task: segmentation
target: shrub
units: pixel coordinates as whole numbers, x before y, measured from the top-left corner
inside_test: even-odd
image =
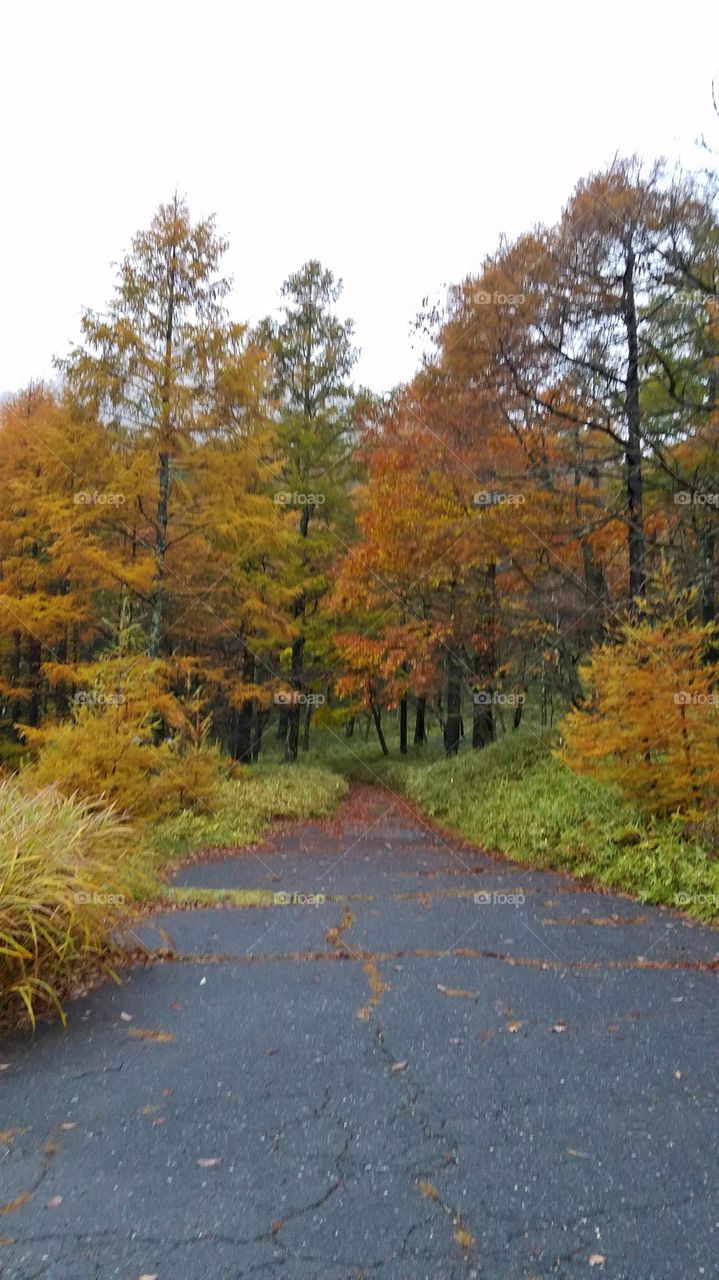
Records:
[[[700,817],[716,800],[719,784],[719,665],[707,659],[717,639],[717,628],[694,623],[677,613],[664,618],[648,618],[622,626],[616,644],[605,644],[594,650],[580,675],[588,691],[587,702],[570,713],[562,727],[565,744],[560,758],[574,771],[617,786],[625,796],[652,814],[680,813],[689,817]]]
[[[105,957],[112,952],[113,927],[121,919],[126,888],[121,862],[128,840],[128,827],[115,813],[60,794],[52,786],[30,794],[17,778],[0,782],[0,1004],[4,1018],[23,1006],[34,1025],[36,1005],[53,1006],[62,1014],[60,1000],[79,971],[106,966]]]
[[[133,655],[99,662],[77,672],[88,684],[75,698],[70,719],[36,728],[22,727],[23,734],[36,757],[30,769],[34,787],[56,784],[65,795],[79,794],[90,799],[99,798],[136,818],[156,819],[187,809],[207,810],[209,798],[224,770],[219,749],[208,742],[209,721],[197,696],[183,703],[168,688],[170,674],[166,664]]]

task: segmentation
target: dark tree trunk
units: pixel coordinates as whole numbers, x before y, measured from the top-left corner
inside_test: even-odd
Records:
[[[248,764],[252,759],[253,715],[254,704],[252,699],[245,699],[242,704],[237,715],[234,738],[233,753],[234,758]],[[243,656],[242,665],[242,678],[244,683],[253,683],[255,676],[255,662],[254,655],[246,650]]]
[[[452,653],[448,653],[446,661],[446,675],[447,717],[444,732],[444,746],[446,755],[454,755],[458,752],[461,735],[461,685],[460,670],[456,656]]]
[[[153,658],[159,655],[165,600],[165,562],[167,550],[167,536],[168,524],[170,457],[166,449],[159,452],[158,479],[158,492],[155,545],[154,551],[155,565],[148,645],[148,655]]]
[[[623,283],[623,312],[627,338],[627,367],[625,401],[625,411],[627,423],[627,441],[625,454],[626,474],[630,607],[634,613],[637,609],[637,599],[644,595],[645,585],[642,453],[638,334],[634,287],[635,254],[631,243],[628,247]]]
[[[253,763],[258,760],[260,753],[261,745],[269,716],[269,711],[264,710],[257,713],[254,718],[252,733],[252,747],[251,756]]]
[[[426,704],[426,699],[423,697],[418,697],[416,705],[415,718],[414,741],[414,745],[423,745],[426,741],[426,728],[425,724]]]
[[[288,727],[285,756],[288,761],[296,761],[299,745],[301,708],[302,704],[298,695],[302,693],[303,676],[303,660],[304,638],[300,636],[293,641],[292,652],[292,679],[295,696],[291,705],[288,710]]]
[[[495,725],[493,695],[493,691],[485,688],[474,695],[472,734],[472,749],[481,749],[495,740]]]
[[[171,388],[173,381],[173,356],[175,293],[177,249],[173,242],[169,270],[169,290],[167,315],[165,325],[165,342],[160,421],[160,447],[158,455],[158,492],[155,543],[155,567],[148,642],[148,655],[156,658],[159,654],[165,603],[165,562],[167,552],[169,509],[170,446],[172,426]]]
[[[288,729],[288,707],[284,704],[280,704],[277,725],[277,739],[282,742],[286,740]]]
[[[312,714],[312,704],[308,703],[306,707],[301,744],[302,749],[306,752],[309,748],[310,732],[310,726]]]
[[[372,713],[379,742],[384,756],[388,756],[389,752],[381,725],[381,717],[379,709],[376,704],[372,703]]]
[[[350,738],[353,736],[355,725],[355,717],[353,716],[346,721],[345,727],[345,731],[346,737]]]
[[[407,699],[403,698],[400,703],[400,754],[407,754]]]
[[[493,741],[496,735],[494,700],[496,680],[496,566],[492,561],[486,571],[486,590],[480,603],[484,610],[481,628],[484,640],[482,652],[474,656],[474,672],[476,679],[473,703],[472,749],[481,749]]]
[[[11,684],[17,687],[21,685],[22,654],[21,641],[21,632],[17,629],[13,634],[13,647],[11,669]],[[13,723],[12,727],[13,737],[17,739],[15,723],[22,720],[22,703],[16,698],[12,704],[12,717]]]

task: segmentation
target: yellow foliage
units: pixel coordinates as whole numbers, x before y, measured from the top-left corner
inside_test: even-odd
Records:
[[[30,768],[34,785],[41,787],[55,782],[64,793],[101,798],[133,816],[152,820],[188,808],[210,808],[210,797],[223,772],[219,749],[208,742],[208,724],[198,696],[183,705],[168,686],[172,672],[166,663],[131,654],[77,668],[74,675],[84,686],[75,692],[71,719],[47,724],[40,729],[22,726],[23,737],[37,756]],[[45,673],[52,679],[51,667]]]
[[[589,693],[585,704],[571,712],[564,723],[564,747],[559,757],[574,771],[613,784],[649,812],[697,815],[714,805],[719,788],[719,665],[708,659],[719,635],[719,628],[690,622],[675,609],[666,618],[650,618],[621,627],[618,644],[605,644],[595,649],[580,674]]]

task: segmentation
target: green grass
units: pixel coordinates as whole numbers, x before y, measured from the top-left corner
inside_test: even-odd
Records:
[[[390,749],[390,758],[383,757],[373,731],[365,741],[357,732],[347,740],[341,731],[320,730],[314,734],[312,755],[350,782],[381,783],[415,803],[420,811],[483,848],[538,867],[558,870],[631,895],[644,902],[678,907],[702,920],[719,919],[719,860],[711,820],[693,830],[678,819],[651,819],[611,788],[575,775],[551,754],[557,738],[541,730],[529,707],[517,733],[510,729],[488,748],[473,752],[465,740],[457,758],[444,757],[439,729],[435,726],[428,744],[400,757],[395,717],[385,716],[383,726]]]
[[[539,867],[556,869],[629,894],[645,902],[676,906],[704,920],[719,916],[719,863],[678,821],[649,819],[612,789],[577,777],[551,754],[551,737],[520,729],[481,751],[464,750],[452,760],[441,756],[438,745],[426,755],[414,748],[404,760],[393,752],[389,760],[364,746],[350,762],[346,771],[354,780],[380,781],[415,803],[420,811],[487,849]],[[328,750],[328,764],[342,768],[334,743]]]
[[[316,763],[297,762],[293,765],[262,762],[244,771],[237,779],[220,784],[206,812],[186,812],[145,829],[145,858],[149,866],[159,869],[165,863],[181,859],[191,852],[205,848],[226,848],[255,842],[261,839],[273,820],[302,819],[327,816],[334,810],[347,790],[347,782],[335,771]]]

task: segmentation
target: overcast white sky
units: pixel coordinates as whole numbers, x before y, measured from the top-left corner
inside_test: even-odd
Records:
[[[275,308],[281,280],[309,257],[318,257],[344,280],[343,312],[353,315],[362,352],[357,378],[379,392],[412,375],[418,358],[408,331],[422,299],[477,268],[502,231],[513,234],[556,216],[578,177],[607,163],[617,151],[702,163],[694,142],[703,130],[719,149],[719,124],[711,110],[711,81],[719,70],[719,7],[711,0],[605,0],[600,6],[561,0],[487,4],[440,0],[275,0],[271,3],[168,0],[39,0],[2,7],[0,97],[2,135],[0,392],[52,374],[51,360],[77,338],[81,306],[103,307],[112,290],[112,263],[175,188],[187,195],[194,217],[216,212],[219,230],[231,238],[228,267],[236,285],[231,307],[236,318],[254,321]]]

